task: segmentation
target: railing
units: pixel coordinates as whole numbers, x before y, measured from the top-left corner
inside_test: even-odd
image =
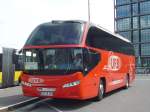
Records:
[[[136,73],[139,74],[144,74],[149,75],[150,73],[150,67],[136,67]]]

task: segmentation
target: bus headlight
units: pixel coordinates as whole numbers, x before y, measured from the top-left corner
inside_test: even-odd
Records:
[[[66,88],[75,86],[80,84],[80,81],[73,81],[75,82],[68,83],[63,85],[63,88]]]

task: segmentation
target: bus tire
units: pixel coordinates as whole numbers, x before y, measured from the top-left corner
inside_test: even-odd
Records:
[[[128,89],[129,87],[129,75],[126,75],[125,80],[125,89]]]
[[[104,82],[102,79],[100,79],[98,91],[98,94],[95,98],[96,101],[99,101],[103,99],[105,91]]]

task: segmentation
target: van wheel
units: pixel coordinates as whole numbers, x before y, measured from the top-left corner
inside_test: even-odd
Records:
[[[104,87],[104,83],[103,80],[100,80],[99,84],[98,93],[98,94],[95,98],[96,101],[99,101],[103,99],[105,91]]]
[[[130,76],[126,75],[125,82],[125,89],[128,89],[129,87],[129,77]]]

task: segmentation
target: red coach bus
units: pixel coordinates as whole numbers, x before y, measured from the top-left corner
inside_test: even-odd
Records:
[[[130,84],[135,78],[135,61],[134,50],[133,46],[130,41],[118,35],[111,33],[106,30],[102,28],[87,22],[83,21],[53,21],[51,22],[42,24],[37,27],[31,34],[23,48],[23,58],[24,68],[22,78],[22,84],[23,94],[26,96],[30,96],[47,98],[57,98],[76,99],[85,100],[83,99],[95,98],[96,100],[100,100],[103,98],[104,94],[115,89],[122,87],[128,88]]]

